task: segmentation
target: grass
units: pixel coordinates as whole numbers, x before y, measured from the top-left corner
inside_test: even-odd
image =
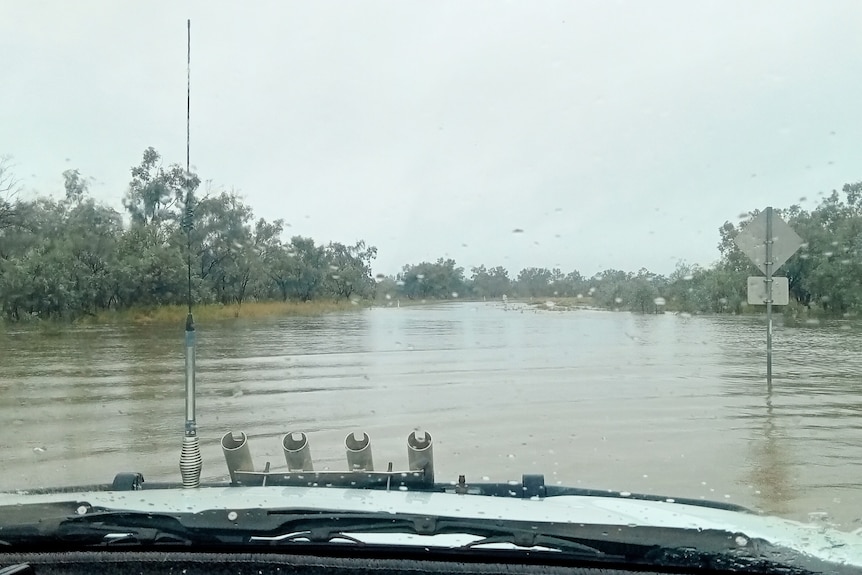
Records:
[[[355,304],[348,300],[335,301],[331,300],[316,300],[307,302],[248,302],[241,305],[232,304],[228,305],[214,304],[195,306],[193,312],[196,321],[213,321],[239,318],[250,319],[296,316],[313,316],[335,312],[353,310],[369,305],[361,301]],[[156,323],[182,323],[187,315],[187,306],[169,305],[146,308],[133,308],[122,310],[104,310],[82,321],[89,323],[141,323],[145,324]]]

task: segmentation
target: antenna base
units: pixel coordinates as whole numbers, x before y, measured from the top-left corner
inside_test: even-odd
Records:
[[[198,436],[184,436],[179,466],[181,471],[182,483],[184,488],[195,488],[199,487],[202,468],[202,459],[199,440]]]

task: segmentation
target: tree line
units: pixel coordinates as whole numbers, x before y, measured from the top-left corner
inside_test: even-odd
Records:
[[[760,212],[752,211],[735,224],[727,221],[719,228],[718,261],[708,267],[680,262],[670,275],[655,274],[644,268],[634,272],[610,268],[587,278],[577,271],[529,267],[512,276],[504,266],[463,268],[450,258],[410,264],[393,276],[371,275],[377,249],[360,240],[352,244],[318,242],[298,235],[285,240],[285,221],[256,218],[251,208],[233,191],[200,193],[200,179],[176,164],[164,165],[158,152],[148,147],[139,164],[131,169],[131,180],[123,201],[127,223],[120,212],[90,197],[88,180],[76,170],[65,171],[63,197],[22,198],[9,161],[0,161],[0,314],[12,322],[35,317],[77,318],[104,310],[186,303],[189,261],[191,265],[192,297],[195,303],[241,304],[247,301],[306,301],[323,298],[339,300],[431,299],[576,298],[600,307],[649,313],[667,309],[690,313],[740,313],[746,310],[746,276],[760,274],[734,243],[735,236]],[[862,185],[856,182],[828,195],[811,211],[796,205],[776,210],[807,242],[779,271],[788,276],[794,309],[805,307],[832,314],[856,314],[862,307]]]

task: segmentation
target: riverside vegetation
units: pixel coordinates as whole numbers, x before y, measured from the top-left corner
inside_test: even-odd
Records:
[[[566,309],[584,304],[643,313],[670,310],[688,313],[741,313],[746,311],[746,276],[759,274],[732,240],[758,212],[745,213],[737,224],[726,221],[719,229],[718,260],[708,267],[680,262],[667,277],[642,268],[636,272],[608,269],[587,278],[577,271],[529,267],[512,276],[505,267],[474,266],[467,274],[452,258],[406,265],[394,276],[372,275],[377,248],[360,239],[353,244],[321,243],[302,235],[284,239],[285,221],[260,219],[235,191],[199,193],[200,179],[176,164],[164,165],[158,151],[148,147],[139,164],[131,169],[131,181],[122,201],[127,216],[90,197],[89,180],[76,170],[65,170],[63,196],[24,198],[9,158],[0,160],[0,317],[11,322],[44,318],[70,320],[86,318],[176,322],[183,316],[187,293],[187,253],[192,261],[192,296],[204,318],[319,313],[376,302],[466,299],[530,298]],[[813,210],[796,205],[776,210],[807,243],[779,271],[790,279],[791,312],[848,317],[862,311],[862,181],[825,195]],[[186,234],[182,223],[192,214],[193,228]]]

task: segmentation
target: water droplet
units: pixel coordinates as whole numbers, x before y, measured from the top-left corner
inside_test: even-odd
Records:
[[[389,300],[393,299],[392,298],[391,294],[387,294],[389,293],[385,294],[385,299]]]
[[[833,252],[831,251],[827,251],[822,254],[826,257],[831,257],[833,254]]]
[[[514,459],[515,457],[515,455],[510,453],[506,456],[510,459]]]
[[[657,306],[664,306],[666,305],[666,301],[664,297],[656,297],[654,300],[654,304]]]
[[[517,233],[515,234],[523,233],[524,231],[524,230],[520,228],[516,228],[512,230],[512,233]]]
[[[381,273],[382,274],[377,274],[375,277],[375,281],[378,283],[382,282],[385,278],[385,276]]]
[[[458,298],[459,296],[458,292],[453,291],[451,294],[452,298]]]
[[[488,476],[482,476],[482,480],[485,481],[490,481],[490,477]]]
[[[238,515],[235,511],[230,511],[227,516],[230,521],[234,521],[237,519]]]
[[[424,274],[417,274],[417,276],[416,276],[419,281],[424,280],[425,276]]]
[[[550,309],[555,307],[555,303],[554,302],[549,300],[544,303],[545,307]]]
[[[78,515],[84,515],[86,514],[88,510],[86,506],[84,505],[80,505],[82,506],[77,507],[76,511]]]
[[[685,276],[684,275],[683,280],[689,281],[693,280],[694,276],[691,274],[689,274]]]
[[[616,302],[614,303],[621,304],[623,302],[622,298],[618,297],[616,297],[614,301]]]
[[[631,496],[631,492],[626,491],[622,491],[618,494],[622,497],[629,497]]]

